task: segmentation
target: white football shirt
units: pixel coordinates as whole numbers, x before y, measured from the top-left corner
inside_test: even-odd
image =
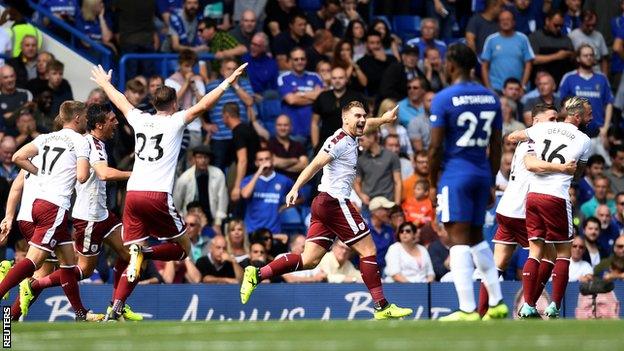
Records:
[[[587,162],[591,152],[591,139],[572,124],[563,122],[544,122],[531,127],[526,130],[527,135],[530,139],[530,147],[537,157],[548,162],[564,164],[572,160]],[[529,187],[529,192],[547,194],[567,200],[569,200],[569,196],[568,189],[574,176],[562,173],[550,173],[548,174],[534,174]]]
[[[68,128],[65,128],[59,131],[47,134],[43,134],[34,139],[33,144],[38,148],[41,159],[41,164],[37,178],[40,187],[36,197],[54,204],[65,210],[69,210],[71,203],[71,196],[73,192],[76,181],[76,175],[77,160],[80,158],[89,158],[89,145],[86,139],[78,133]]]
[[[87,181],[83,185],[77,182],[75,187],[76,191],[76,198],[72,213],[73,218],[94,222],[99,222],[104,220],[108,217],[106,189],[106,182],[99,179],[96,174],[94,169],[90,167],[90,175]],[[87,135],[86,138],[90,147],[89,161],[91,165],[102,162],[107,165],[107,155],[104,143],[91,135]]]
[[[532,173],[527,170],[524,162],[524,158],[527,154],[529,149],[529,142],[521,142],[517,147],[514,153],[511,164],[511,170],[507,186],[499,202],[496,212],[506,217],[523,219],[526,218],[526,195],[528,192]]]
[[[37,193],[39,192],[39,184],[36,175],[26,172],[24,181],[19,210],[17,216],[17,220],[20,221],[33,222],[32,215],[32,210],[33,202],[35,201]],[[41,165],[41,159],[40,155],[36,155],[31,161],[38,169]]]
[[[183,133],[185,126],[184,118],[186,111],[180,111],[170,116],[149,114],[133,108],[126,116],[129,124],[133,127],[135,135],[135,159],[132,173],[127,186],[127,191],[146,191],[171,193],[173,188],[176,165],[180,151]]]
[[[348,135],[343,129],[339,129],[333,135],[326,139],[322,149],[329,154],[332,160],[324,167],[321,182],[318,187],[318,191],[325,192],[334,198],[349,199],[356,174],[356,169],[358,154],[358,143],[357,139]]]

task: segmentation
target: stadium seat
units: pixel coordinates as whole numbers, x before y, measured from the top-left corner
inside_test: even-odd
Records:
[[[398,15],[393,17],[393,32],[399,35],[404,42],[410,39],[420,36],[420,22],[421,18],[419,16],[403,15]]]
[[[299,0],[297,1],[299,9],[306,12],[311,12],[319,10],[321,7],[321,0]]]
[[[272,136],[275,134],[275,120],[281,112],[281,100],[278,98],[266,98],[258,104],[258,110],[259,118],[262,122],[262,123]]]

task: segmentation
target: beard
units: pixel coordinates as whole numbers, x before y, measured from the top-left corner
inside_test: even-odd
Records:
[[[580,61],[579,63],[580,67],[586,70],[592,70],[594,65],[593,64],[589,65],[584,63],[585,62]]]

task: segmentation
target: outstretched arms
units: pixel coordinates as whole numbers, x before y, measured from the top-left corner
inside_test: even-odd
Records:
[[[128,100],[127,100],[125,96],[112,85],[111,81],[112,73],[112,69],[107,72],[103,69],[101,65],[98,65],[93,68],[91,72],[91,77],[90,79],[100,86],[104,91],[113,104],[121,111],[124,116],[126,116],[128,112],[135,108]]]

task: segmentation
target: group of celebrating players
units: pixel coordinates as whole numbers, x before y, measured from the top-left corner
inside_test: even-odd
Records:
[[[125,303],[138,282],[143,259],[167,261],[186,259],[192,245],[185,233],[185,225],[173,204],[172,193],[176,165],[185,127],[214,105],[221,96],[244,73],[245,64],[188,110],[179,111],[175,90],[165,86],[158,88],[152,100],[157,113],[152,116],[135,108],[111,83],[111,71],[105,72],[100,66],[93,68],[91,79],[101,87],[134,130],[136,143],[133,172],[125,172],[108,167],[104,142],[112,137],[117,127],[116,115],[105,105],[88,106],[76,101],[63,102],[57,121],[62,130],[40,136],[16,152],[13,159],[22,170],[12,186],[4,219],[0,226],[2,240],[9,234],[18,204],[17,224],[30,245],[26,257],[13,266],[7,261],[0,263],[0,297],[19,284],[19,296],[10,309],[15,320],[24,314],[44,288],[60,285],[74,309],[77,320],[141,320]],[[436,95],[431,108],[431,142],[429,153],[431,168],[432,199],[451,239],[450,266],[459,302],[459,310],[440,319],[450,321],[506,318],[509,310],[503,301],[498,275],[507,265],[516,244],[529,248],[531,254],[523,270],[524,304],[519,313],[523,318],[540,317],[535,303],[552,273],[553,285],[552,302],[543,314],[557,318],[566,287],[573,230],[568,189],[573,178],[582,175],[591,140],[577,128],[591,121],[591,108],[586,99],[573,97],[564,103],[565,122],[556,122],[558,113],[552,105],[538,104],[533,111],[534,126],[510,135],[510,140],[519,143],[514,155],[509,183],[497,209],[498,228],[494,254],[482,234],[486,208],[491,204],[495,175],[499,169],[502,146],[502,120],[499,100],[494,93],[469,79],[477,61],[475,53],[462,43],[449,46],[445,59],[447,79],[451,85]],[[360,272],[374,302],[374,319],[391,319],[409,316],[414,311],[387,302],[376,261],[376,250],[368,226],[349,199],[353,184],[358,154],[358,137],[397,119],[397,107],[378,118],[367,118],[364,106],[358,102],[350,102],[342,110],[342,127],[327,139],[314,159],[301,173],[286,198],[287,205],[294,205],[301,187],[323,169],[318,196],[312,201],[312,217],[303,254],[286,253],[262,268],[246,267],[240,291],[241,301],[245,305],[260,281],[274,276],[315,267],[337,237],[360,255]],[[91,275],[104,242],[117,253],[111,303],[105,315],[93,313],[82,305],[77,281]],[[129,180],[122,222],[106,208],[106,183],[110,180]],[[482,281],[479,305],[475,302],[472,279],[475,266]],[[76,197],[72,213],[75,234],[72,240],[67,223],[74,189]],[[147,246],[149,236],[164,242],[154,246]]]

